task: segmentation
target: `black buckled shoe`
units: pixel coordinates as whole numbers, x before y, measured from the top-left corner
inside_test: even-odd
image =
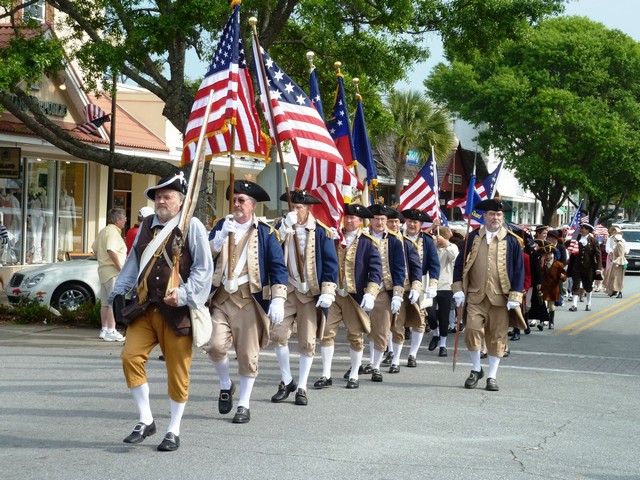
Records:
[[[577,307],[572,305],[572,306],[567,310],[571,312],[575,312],[577,311]]]
[[[389,369],[389,373],[392,374],[400,373],[399,372],[400,370],[399,365],[393,364],[392,364]]]
[[[232,420],[232,423],[242,424],[247,423],[250,421],[250,409],[242,406],[239,406]]]
[[[440,337],[438,336],[433,336],[428,346],[428,350],[431,351],[435,350],[437,347],[439,343]]]
[[[465,388],[470,389],[476,388],[477,385],[479,380],[484,377],[484,373],[482,367],[479,372],[477,371],[472,370],[464,385]]]
[[[499,391],[499,388],[495,379],[493,378],[488,378],[486,382],[486,390],[489,391]]]
[[[140,443],[146,439],[146,437],[150,436],[156,433],[156,426],[154,420],[149,426],[141,422],[137,423],[134,428],[131,434],[123,440],[124,443],[135,444]]]
[[[440,347],[439,350],[438,356],[441,357],[447,357],[448,355],[448,353],[446,347]]]
[[[371,378],[372,382],[383,382],[383,376],[379,369],[373,369],[372,371]]]
[[[587,304],[585,308],[585,311],[591,311],[591,305]]]
[[[513,332],[511,339],[511,341],[519,341],[521,337],[520,331],[517,329],[516,328]]]
[[[233,405],[233,395],[235,392],[235,385],[232,380],[230,389],[221,389],[220,392],[218,402],[218,409],[220,414],[225,414],[229,413],[232,409]]]
[[[286,399],[292,393],[296,391],[297,385],[294,380],[290,380],[292,381],[286,386],[282,380],[278,387],[278,391],[272,396],[271,401],[274,403],[279,403]]]
[[[321,378],[314,383],[314,388],[318,389],[327,388],[331,386],[332,386],[332,379],[324,376],[322,376]]]
[[[371,374],[373,370],[373,367],[371,363],[369,363],[364,367],[363,372],[365,374]]]
[[[164,451],[168,452],[171,451],[175,451],[179,448],[180,444],[180,437],[169,431],[165,436],[162,442],[158,445],[157,450],[160,451]]]
[[[480,354],[480,358],[483,359],[487,358],[487,352],[481,352]]]
[[[303,389],[299,388],[296,393],[295,398],[295,404],[298,405],[304,406],[308,405],[308,401],[306,393],[307,392]]]
[[[412,355],[409,355],[408,358],[407,363],[407,367],[415,368],[417,365],[416,357]]]
[[[346,388],[349,389],[355,389],[359,388],[359,381],[358,379],[350,378],[347,383]]]
[[[394,353],[389,351],[385,353],[385,356],[383,360],[382,359],[382,364],[387,365],[391,365],[393,358]]]
[[[350,378],[351,368],[351,366],[343,376],[343,378],[347,380]],[[364,369],[362,365],[360,365],[358,370],[358,374],[360,375],[364,373]]]

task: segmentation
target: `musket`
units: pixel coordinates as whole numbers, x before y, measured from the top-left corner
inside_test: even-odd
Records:
[[[258,55],[259,59],[253,59],[258,63],[262,77],[267,88],[265,88],[270,119],[270,126],[274,129],[273,136],[277,150],[280,166],[284,181],[288,207],[290,212],[294,211],[292,204],[290,188],[283,154],[280,142],[278,140],[277,130],[273,108],[271,101],[271,93],[268,87],[266,71],[262,55]],[[296,266],[300,277],[300,289],[302,294],[308,292],[308,286],[305,280],[304,266],[298,241],[294,239],[294,246],[296,262]],[[256,28],[257,22],[257,17],[250,17],[248,22],[252,30],[253,40],[257,48],[259,53],[261,50]],[[295,228],[293,228],[294,232],[294,236],[297,235]]]
[[[188,231],[188,227],[195,210],[199,194],[205,164],[204,151],[205,136],[209,117],[212,108],[214,92],[212,90],[209,95],[206,108],[190,173],[187,190],[180,214],[178,225],[175,229],[175,233],[172,246],[173,267],[172,272],[167,285],[167,293],[171,288],[176,288],[180,285],[179,264],[179,260],[186,242]]]

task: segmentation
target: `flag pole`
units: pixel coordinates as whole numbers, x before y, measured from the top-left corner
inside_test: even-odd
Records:
[[[206,131],[209,117],[213,103],[214,92],[212,90],[209,94],[203,122],[201,128],[189,178],[187,190],[182,210],[174,238],[172,247],[173,263],[173,269],[167,285],[167,293],[171,288],[176,288],[180,285],[179,266],[179,259],[185,244],[188,231],[188,225],[194,213],[196,206],[205,165],[204,148]]]
[[[259,59],[253,59],[259,64],[263,82],[265,86],[270,122],[270,126],[273,130],[273,138],[274,138],[285,186],[288,208],[290,212],[294,211],[291,199],[291,193],[282,148],[278,140],[277,129],[271,99],[271,94],[268,87],[266,71],[262,55],[256,27],[257,21],[257,17],[250,17],[248,22],[252,30],[252,37],[257,47],[258,54]],[[300,283],[302,291],[306,289],[305,274],[298,241],[295,240],[294,245],[297,269],[300,277]],[[294,235],[297,235],[294,227]]]
[[[353,168],[353,173],[356,178],[360,181],[360,177],[359,176],[357,167],[358,163],[357,159],[352,159],[352,163],[349,167]],[[342,62],[338,61],[334,62],[334,68],[335,68],[337,73],[336,74],[337,77],[343,77],[343,74],[341,72],[342,63]],[[337,88],[336,91],[336,97],[338,93],[338,92]],[[334,99],[334,106],[335,104],[335,97]],[[349,134],[351,133],[350,131]]]
[[[229,213],[232,214],[234,206],[235,182],[235,145],[236,129],[234,124],[232,122],[230,132],[230,147],[229,158],[230,162],[229,171]],[[233,261],[234,259],[233,252],[235,245],[234,232],[229,232],[228,251],[228,260],[227,264],[228,268],[227,277],[228,282],[233,280],[233,274],[235,266]]]

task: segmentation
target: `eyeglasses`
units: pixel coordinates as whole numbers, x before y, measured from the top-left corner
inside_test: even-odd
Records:
[[[234,203],[243,204],[250,200],[249,199],[244,197],[234,198]]]

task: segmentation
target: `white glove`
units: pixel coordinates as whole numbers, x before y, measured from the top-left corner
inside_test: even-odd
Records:
[[[284,316],[284,307],[285,299],[281,297],[276,297],[271,300],[268,315],[273,323],[277,325],[283,322]]]
[[[374,307],[375,298],[372,294],[368,293],[365,293],[362,300],[360,305],[365,312],[367,313],[371,311]]]
[[[335,295],[329,294],[321,294],[318,299],[316,306],[316,307],[321,308],[329,308],[331,305],[335,300]]]
[[[411,304],[415,304],[419,299],[420,293],[419,291],[415,289],[411,289],[408,295],[408,297],[410,301]]]
[[[236,233],[237,224],[234,219],[234,216],[230,214],[226,216],[221,231],[221,235],[222,239],[227,238],[230,233]]]
[[[391,303],[391,314],[395,314],[399,312],[401,307],[403,298],[400,296],[395,296],[395,294],[392,298]]]
[[[426,293],[427,298],[433,299],[434,298],[437,296],[437,288],[433,286],[431,286],[427,288]]]
[[[340,238],[339,233],[337,229],[338,228],[332,227],[330,229],[332,233],[332,239],[335,240],[339,240]]]
[[[521,304],[519,302],[513,301],[508,301],[507,304],[507,308],[508,310],[512,310],[520,307]]]
[[[457,308],[462,307],[465,301],[465,296],[464,292],[460,291],[453,294],[453,298]]]
[[[286,215],[285,220],[288,226],[291,227],[295,226],[298,222],[298,215],[296,211],[291,211]]]

